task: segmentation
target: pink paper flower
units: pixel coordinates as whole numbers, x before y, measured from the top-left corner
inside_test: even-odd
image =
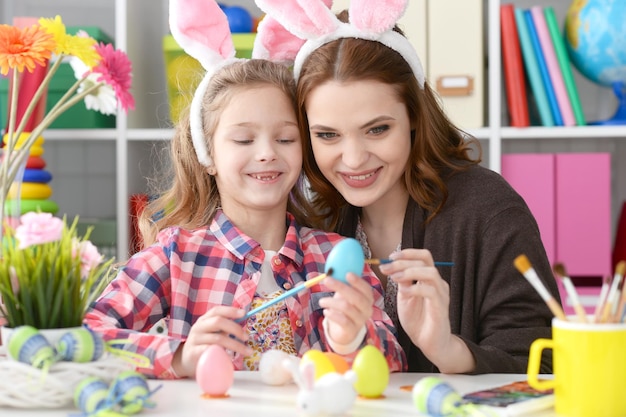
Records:
[[[76,240],[77,245],[75,247],[78,252],[78,256],[80,256],[81,266],[81,278],[87,278],[92,269],[97,267],[103,261],[104,257],[98,251],[97,247],[89,241],[85,241],[79,242]],[[76,256],[75,252],[73,255]]]
[[[29,212],[21,216],[21,224],[16,228],[15,235],[19,243],[18,249],[24,249],[30,246],[57,241],[61,239],[63,228],[63,221],[55,217],[50,213],[43,213]]]
[[[119,50],[115,50],[111,44],[98,43],[95,48],[102,58],[98,65],[93,68],[93,72],[100,75],[97,81],[104,81],[114,89],[117,98],[123,110],[126,111],[134,109],[134,99],[130,92],[132,77],[132,67],[131,62],[125,53]]]

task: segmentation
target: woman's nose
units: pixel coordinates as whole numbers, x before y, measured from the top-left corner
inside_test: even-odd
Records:
[[[351,138],[344,141],[343,145],[342,154],[342,160],[347,167],[355,169],[360,167],[367,161],[369,153],[368,152],[363,141],[356,138]]]

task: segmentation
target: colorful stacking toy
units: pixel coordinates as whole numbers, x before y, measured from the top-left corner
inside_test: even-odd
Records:
[[[44,138],[40,135],[31,148],[26,164],[19,194],[20,206],[20,213],[23,214],[30,211],[40,211],[54,214],[58,211],[58,207],[57,203],[49,199],[52,195],[52,189],[49,184],[52,179],[51,173],[45,170],[46,163],[42,156],[44,152]],[[23,144],[29,137],[30,132],[25,132],[20,135],[16,143],[15,149],[20,149]],[[18,197],[16,189],[12,187],[9,196],[9,201],[16,199]],[[4,145],[6,145],[7,135],[4,135],[3,140]]]

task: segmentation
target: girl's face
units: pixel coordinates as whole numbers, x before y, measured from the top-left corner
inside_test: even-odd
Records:
[[[230,216],[235,216],[237,212],[256,210],[266,211],[276,209],[285,211],[289,194],[301,173],[302,161],[301,141],[294,109],[288,97],[277,87],[266,85],[237,91],[228,101],[220,117],[213,139],[213,158],[217,172],[215,178],[221,199],[222,207]]]
[[[378,203],[393,204],[406,196],[406,190],[403,183],[403,175],[410,151],[411,143],[411,125],[405,105],[391,86],[381,82],[369,81],[347,82],[329,81],[313,89],[308,96],[305,103],[314,157],[322,173],[350,204],[360,207],[366,207]]]

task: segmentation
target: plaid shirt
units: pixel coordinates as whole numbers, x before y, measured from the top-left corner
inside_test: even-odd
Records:
[[[106,340],[127,339],[123,349],[144,355],[151,361],[151,367],[140,371],[159,378],[177,378],[171,366],[175,351],[186,338],[196,320],[214,306],[227,305],[249,310],[261,275],[261,268],[265,254],[261,246],[234,226],[223,212],[218,211],[210,226],[193,230],[172,227],[159,232],[157,243],[132,256],[85,317],[85,324],[102,335]],[[344,237],[299,226],[291,214],[287,213],[287,231],[285,243],[271,262],[277,284],[286,290],[319,275],[324,269],[326,259],[333,246]],[[319,299],[332,295],[326,286],[320,284],[285,300],[298,354],[302,356],[308,349],[331,351],[322,326],[323,310],[319,305]],[[367,333],[362,345],[371,344],[384,351],[391,371],[400,371],[406,368],[405,355],[397,341],[395,328],[384,311],[382,286],[367,265],[363,276],[374,290],[374,311],[366,326]],[[164,317],[168,317],[168,335],[146,333],[153,325]],[[235,369],[243,369],[243,357],[238,354],[232,358]],[[350,363],[359,350],[345,357]]]

